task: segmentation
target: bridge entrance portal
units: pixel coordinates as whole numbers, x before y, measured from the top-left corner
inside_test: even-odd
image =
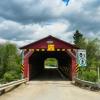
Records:
[[[76,64],[76,58],[75,54],[76,54],[77,47],[75,47],[75,46],[71,44],[61,40],[52,36],[49,36],[47,37],[35,42],[20,48],[21,49],[24,51],[24,55],[23,64],[24,68],[23,73],[24,77],[29,79],[29,80],[33,79],[42,73],[46,73],[45,72],[47,68],[47,66],[49,70],[50,68],[49,67],[51,66],[53,67],[50,69],[55,70],[60,71],[62,74],[63,75],[67,78],[71,80],[73,79],[71,78],[73,78],[75,74]],[[46,58],[47,59],[50,58],[56,59],[56,61],[55,65],[48,65],[44,66]],[[51,70],[50,76],[52,76],[52,72],[53,73]]]

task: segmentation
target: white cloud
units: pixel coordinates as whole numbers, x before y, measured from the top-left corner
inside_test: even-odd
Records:
[[[8,42],[4,39],[0,38],[0,44],[1,44]]]
[[[0,34],[2,37],[2,39],[0,41],[1,43],[3,40],[8,41],[8,40],[14,43],[18,43],[16,44],[19,45],[19,46],[27,44],[33,41],[39,40],[40,39],[49,35],[52,35],[58,37],[62,37],[64,40],[63,35],[65,35],[66,37],[65,41],[67,38],[67,34],[69,37],[69,34],[67,33],[66,32],[69,26],[69,23],[68,22],[62,23],[64,22],[59,22],[48,24],[43,25],[39,24],[31,24],[25,25],[21,24],[11,21],[6,20],[1,23],[0,24]],[[66,40],[69,41],[70,39]]]
[[[52,35],[62,39],[66,41],[68,41],[72,42],[72,37],[75,30],[78,29],[86,36],[89,37],[100,37],[100,4],[99,6],[100,2],[99,0],[70,0],[69,4],[67,7],[62,0],[9,0],[4,0],[0,2],[0,42],[8,40],[19,45],[23,45],[39,39],[49,35]]]

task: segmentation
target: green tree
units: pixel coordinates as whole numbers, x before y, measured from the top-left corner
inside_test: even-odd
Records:
[[[99,59],[98,59],[100,56],[100,48],[99,50],[100,47],[98,43],[99,43],[98,40],[99,39],[95,39],[93,40],[89,40],[88,43],[86,50],[87,50],[87,62],[90,67],[98,67],[99,65]]]
[[[0,78],[2,78],[4,73],[4,54],[5,52],[4,45],[0,45]]]
[[[74,44],[78,47],[83,49],[86,48],[86,40],[84,36],[83,37],[83,33],[82,35],[77,29],[76,32],[75,32],[73,37],[74,41]]]
[[[20,78],[21,74],[20,67],[21,63],[21,59],[19,53],[18,54],[18,50],[16,46],[16,45],[9,43],[5,43],[7,44],[3,44],[0,48],[0,67],[1,73],[0,74],[0,78],[4,78],[6,82],[7,81],[10,81]],[[13,77],[10,77],[11,76]]]

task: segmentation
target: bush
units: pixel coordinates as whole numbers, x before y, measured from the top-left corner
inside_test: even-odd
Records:
[[[10,72],[6,72],[4,75],[4,80],[7,82],[9,82],[19,79],[20,76],[15,72],[13,71],[8,71]]]
[[[5,84],[6,83],[4,79],[0,79],[0,84]]]
[[[91,71],[85,71],[81,72],[81,74],[80,78],[87,81],[96,82],[97,80],[97,72],[93,70],[89,70]]]

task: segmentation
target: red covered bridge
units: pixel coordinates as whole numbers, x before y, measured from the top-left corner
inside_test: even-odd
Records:
[[[44,63],[45,59],[50,58],[56,58],[58,61],[58,68],[65,76],[71,80],[73,79],[71,78],[73,78],[75,74],[76,64],[76,58],[75,53],[77,49],[77,47],[71,44],[61,40],[52,36],[48,36],[48,37],[42,39],[27,45],[20,48],[20,49],[24,50],[24,63],[23,61],[24,70],[23,72],[24,78],[28,78],[29,80],[33,79],[36,75],[42,72],[44,68]]]

